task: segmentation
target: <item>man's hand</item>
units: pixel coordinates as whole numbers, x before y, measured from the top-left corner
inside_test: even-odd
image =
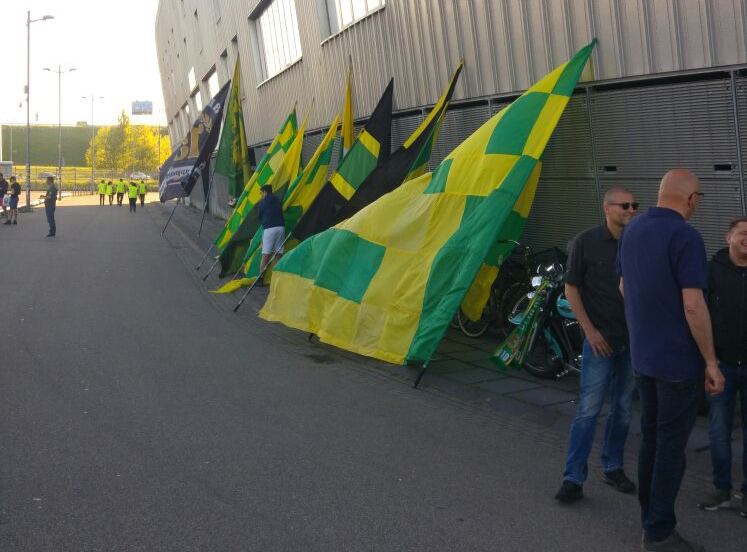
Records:
[[[705,375],[705,391],[711,395],[717,395],[723,392],[725,383],[724,377],[717,364],[710,364],[706,366]]]
[[[600,357],[607,357],[611,356],[613,352],[612,349],[603,336],[596,328],[592,326],[588,330],[584,330],[584,332],[586,339],[589,343],[595,356]]]

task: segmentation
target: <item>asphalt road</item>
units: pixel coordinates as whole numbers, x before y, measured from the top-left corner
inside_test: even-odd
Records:
[[[404,380],[360,358],[308,343],[304,335],[254,317],[261,297],[252,298],[238,316],[231,313],[228,300],[210,294],[193,269],[200,254],[176,226],[160,238],[165,209],[153,204],[131,215],[125,207],[73,206],[71,200],[58,208],[58,236],[48,240],[43,211],[22,215],[18,226],[0,226],[2,357],[0,361],[0,551],[485,551],[631,551],[641,549],[637,501],[605,487],[594,469],[582,504],[562,508],[553,501],[561,470],[568,422],[510,401],[490,409],[433,388],[414,390]],[[693,506],[704,490],[699,478],[687,478],[678,504],[683,534],[703,541],[709,550],[743,552],[747,546],[747,522],[734,512],[702,513]]]

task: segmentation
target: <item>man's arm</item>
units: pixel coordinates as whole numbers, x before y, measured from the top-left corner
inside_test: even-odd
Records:
[[[595,356],[600,357],[607,357],[611,355],[613,351],[603,336],[593,324],[587,314],[578,287],[569,283],[565,283],[565,294],[589,344],[591,347]]]
[[[705,387],[707,392],[713,395],[721,393],[724,388],[724,378],[718,366],[713,339],[711,320],[702,289],[696,288],[684,288],[682,293],[685,316],[692,335],[706,364],[705,379]]]
[[[619,281],[619,285],[618,288],[622,297],[624,298],[624,281],[623,277],[620,277]]]

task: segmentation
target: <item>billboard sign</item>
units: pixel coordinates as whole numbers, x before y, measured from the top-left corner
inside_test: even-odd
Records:
[[[132,101],[132,115],[152,115],[153,111],[153,101]]]

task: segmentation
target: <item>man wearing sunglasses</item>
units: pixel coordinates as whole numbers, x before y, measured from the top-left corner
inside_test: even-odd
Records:
[[[698,178],[689,170],[675,169],[666,173],[660,184],[657,206],[630,222],[619,240],[618,271],[630,336],[632,363],[637,376],[641,407],[641,442],[638,467],[639,498],[644,536],[643,551],[696,552],[704,548],[682,538],[675,529],[677,523],[674,507],[686,466],[686,445],[696,418],[699,386],[705,381],[706,392],[719,394],[725,384],[716,359],[710,318],[703,291],[707,286],[707,265],[705,248],[701,235],[686,222],[695,212],[703,196]]]
[[[565,288],[566,295],[584,333],[580,387],[577,411],[570,429],[568,448],[562,484],[555,497],[559,502],[570,503],[583,497],[583,485],[588,475],[588,459],[593,443],[597,420],[609,389],[611,409],[607,418],[601,457],[603,480],[620,492],[631,493],[635,491],[635,485],[626,475],[623,469],[624,449],[631,418],[631,407],[635,380],[631,365],[623,301],[618,285],[619,281],[615,267],[619,237],[636,212],[638,204],[626,188],[614,187],[606,192],[603,203],[605,223],[582,232],[571,241]]]

